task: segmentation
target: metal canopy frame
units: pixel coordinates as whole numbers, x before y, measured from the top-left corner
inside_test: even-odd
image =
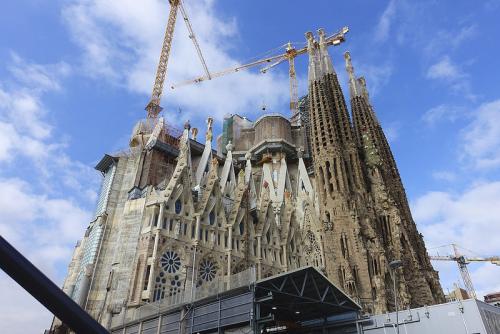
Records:
[[[335,314],[359,312],[361,307],[315,268],[310,266],[255,282],[255,310],[257,326],[276,325],[287,323],[299,324],[313,319],[325,319]]]

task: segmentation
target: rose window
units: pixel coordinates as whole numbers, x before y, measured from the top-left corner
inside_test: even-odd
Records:
[[[217,265],[213,262],[209,260],[205,259],[200,263],[199,272],[199,277],[203,280],[207,282],[212,281],[215,277],[217,273]]]
[[[174,273],[178,271],[180,267],[181,263],[180,256],[179,258],[178,254],[172,251],[166,251],[162,256],[160,260],[160,263],[163,270],[167,273]]]

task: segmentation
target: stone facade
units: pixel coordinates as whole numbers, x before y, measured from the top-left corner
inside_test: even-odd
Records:
[[[324,35],[321,31],[319,42],[308,33],[309,57],[309,95],[300,102],[300,116],[291,121],[278,114],[266,114],[254,122],[237,115],[225,117],[223,134],[217,139],[218,150],[212,148],[212,118],[208,119],[204,144],[195,140],[199,131],[186,124],[182,134],[177,134],[160,119],[154,124],[139,121],[132,134],[129,152],[113,156],[106,155],[95,168],[103,172],[103,184],[95,217],[81,242],[77,244],[63,289],[108,329],[116,319],[125,319],[125,314],[146,304],[176,300],[191,289],[209,289],[215,280],[229,288],[232,275],[254,266],[258,279],[307,265],[316,266],[369,312],[380,313],[393,309],[392,277],[387,263],[395,259],[403,259],[404,266],[399,278],[398,292],[403,306],[418,306],[445,301],[437,275],[431,266],[423,241],[412,218],[398,171],[388,143],[370,103],[364,80],[355,77],[348,53],[345,58],[350,80],[352,123],[333,65],[324,45]]]

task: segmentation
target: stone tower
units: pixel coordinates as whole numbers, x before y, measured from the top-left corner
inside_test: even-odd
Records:
[[[213,148],[213,119],[208,117],[204,141],[198,141],[198,131],[186,123],[183,130],[176,132],[161,117],[156,123],[139,121],[133,130],[128,151],[103,157],[96,167],[103,177],[96,213],[81,241],[77,243],[63,290],[107,328],[135,319],[160,308],[178,305],[246,284],[251,280],[270,276],[308,265],[316,266],[369,312],[380,313],[393,309],[392,278],[387,264],[396,258],[404,261],[398,288],[402,304],[412,306],[437,303],[444,300],[437,276],[429,261],[422,238],[413,222],[399,174],[387,140],[371,106],[364,79],[356,78],[348,54],[346,59],[351,95],[352,123],[339,82],[326,48],[324,32],[319,30],[319,41],[307,33],[309,60],[309,94],[300,103],[301,116],[298,121],[276,113],[266,114],[254,121],[236,114],[225,116],[222,134],[217,138],[218,148]]]
[[[443,300],[443,295],[436,272],[432,268],[421,236],[418,232],[412,218],[396,164],[386,138],[370,104],[364,78],[355,78],[349,54],[345,55],[351,96],[351,108],[354,121],[352,125],[339,82],[326,48],[324,32],[319,30],[319,41],[314,40],[312,33],[307,33],[309,60],[309,113],[311,128],[310,132],[317,193],[319,200],[319,215],[324,227],[325,270],[329,278],[341,286],[364,305],[365,309],[377,313],[393,308],[392,281],[387,263],[395,259],[402,259],[404,263],[403,272],[398,289],[403,304],[412,306],[439,302]]]

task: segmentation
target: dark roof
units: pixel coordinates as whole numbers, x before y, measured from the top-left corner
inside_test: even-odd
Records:
[[[259,302],[261,311],[260,313],[261,317],[267,313],[275,321],[286,321],[303,322],[308,320],[325,318],[337,314],[357,312],[362,309],[360,306],[330,281],[320,272],[316,268],[309,266],[275,276],[260,280],[255,283],[255,299]]]
[[[117,161],[118,161],[118,158],[116,157],[111,156],[107,154],[105,154],[95,167],[95,169],[104,173],[108,170],[109,167]]]

